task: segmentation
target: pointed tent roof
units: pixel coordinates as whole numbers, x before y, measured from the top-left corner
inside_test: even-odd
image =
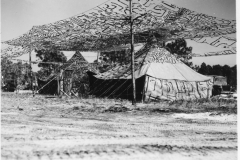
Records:
[[[74,70],[79,69],[86,70],[86,69],[92,72],[97,73],[98,73],[98,72],[95,65],[93,64],[88,63],[88,62],[82,55],[79,51],[76,51],[76,52],[66,63],[59,67],[59,69],[66,70]],[[47,77],[40,77],[40,80],[45,81],[47,81],[56,76],[59,74],[59,70],[58,72],[52,73]]]
[[[66,63],[61,66],[60,65],[60,69],[70,69],[74,70],[75,68],[81,66],[79,65],[84,65],[88,64],[88,62],[82,55],[79,51],[75,51],[77,52],[66,62],[68,63]]]
[[[148,44],[147,43],[144,47],[137,52],[135,58],[136,58],[135,63],[135,78],[139,78],[144,75],[148,75],[156,78],[163,79],[173,79],[187,81],[205,81],[211,79],[211,78],[200,74],[193,70],[189,67],[183,63],[173,55],[165,49],[161,48],[156,45]],[[104,73],[96,75],[95,77],[101,79],[131,79],[131,67],[130,62],[129,64],[121,66],[119,65],[108,71]]]

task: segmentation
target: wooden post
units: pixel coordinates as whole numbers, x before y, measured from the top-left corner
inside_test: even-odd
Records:
[[[147,76],[145,74],[144,87],[143,85],[142,98],[142,104],[145,100],[145,95],[146,91],[145,90],[147,83]]]
[[[57,76],[57,94],[59,98],[60,94],[60,83],[59,78],[60,80],[59,76],[60,78],[60,74],[58,75]]]
[[[100,52],[97,52],[97,64],[99,61]]]
[[[133,93],[132,104],[135,105],[136,103],[136,90],[135,81],[135,77],[134,72],[135,74],[134,63],[134,39],[133,28],[133,24],[132,9],[132,0],[129,0],[130,17],[130,27],[131,43],[131,63],[132,75],[132,79]]]
[[[29,63],[30,77],[30,87],[32,91],[33,95],[33,98],[35,96],[33,86],[33,79],[32,72],[31,59],[31,50],[32,52],[31,48],[32,49],[30,46],[29,59]]]
[[[59,97],[62,97],[63,85],[63,71],[61,68],[59,76]]]

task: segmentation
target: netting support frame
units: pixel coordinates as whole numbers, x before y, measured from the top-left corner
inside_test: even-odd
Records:
[[[136,105],[136,86],[134,71],[135,71],[134,66],[134,39],[133,28],[133,24],[132,9],[132,0],[129,0],[129,4],[130,20],[130,27],[131,43],[131,64],[132,76],[132,80],[133,94],[132,105]]]

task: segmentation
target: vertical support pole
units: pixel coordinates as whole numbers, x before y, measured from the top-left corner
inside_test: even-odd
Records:
[[[63,91],[62,93],[63,89],[63,71],[61,68],[59,78],[59,86],[60,84],[59,88],[60,92],[59,93],[59,97],[63,97],[62,96]]]
[[[100,52],[97,52],[97,64],[99,61]]]
[[[60,94],[60,79],[59,81],[60,77],[59,79],[60,75],[57,75],[57,94],[59,98]]]
[[[30,77],[30,87],[32,91],[33,95],[33,98],[35,96],[33,86],[33,78],[32,71],[32,67],[31,63],[32,65],[31,60],[31,56],[32,48],[30,45],[29,59],[29,63]]]
[[[136,105],[136,90],[135,81],[135,77],[134,72],[135,74],[134,63],[134,39],[133,28],[133,24],[132,9],[132,0],[129,0],[130,17],[130,27],[131,43],[131,62],[132,76],[132,80],[133,92],[132,105]]]
[[[147,83],[147,75],[145,75],[144,84],[142,92],[142,104],[144,102],[145,98],[145,90]]]

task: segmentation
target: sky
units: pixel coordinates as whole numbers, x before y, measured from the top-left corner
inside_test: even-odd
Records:
[[[9,40],[17,37],[25,33],[32,28],[32,26],[47,24],[53,22],[70,17],[88,10],[106,1],[107,0],[1,0],[1,41]],[[221,18],[228,19],[236,19],[236,4],[235,0],[164,0],[167,2],[177,5],[177,6],[187,8],[192,10]],[[199,65],[203,62],[212,65],[218,64],[222,65],[226,64],[232,66],[236,64],[236,55],[228,55],[226,56],[219,56],[200,58],[193,58],[192,61],[194,64]],[[188,46],[193,46],[193,53],[204,53],[210,51],[217,51],[221,50],[221,49],[204,44],[197,43],[187,40]],[[93,61],[96,58],[92,57],[97,54],[92,53],[83,53],[89,61]],[[66,57],[70,57],[74,52],[65,52]],[[27,54],[20,58],[28,60],[28,55]],[[236,35],[231,35],[232,37],[236,37]]]

